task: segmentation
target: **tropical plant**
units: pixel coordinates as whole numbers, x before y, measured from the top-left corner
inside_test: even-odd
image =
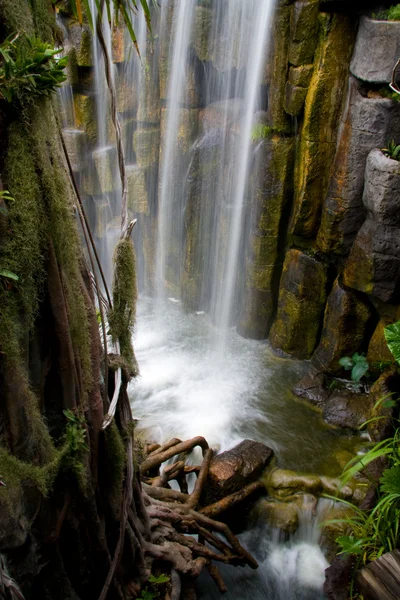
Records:
[[[132,41],[137,51],[139,52],[136,35],[134,30],[132,16],[141,8],[144,13],[148,29],[151,33],[151,17],[149,5],[147,0],[95,0],[98,12],[103,15],[103,9],[106,8],[107,17],[110,24],[113,19],[117,26],[121,19],[125,23]],[[91,29],[94,30],[95,24],[95,16],[92,11],[90,1],[88,0],[71,0],[71,7],[74,14],[81,24],[83,21],[83,10],[86,13]],[[153,0],[153,4],[157,7],[158,5],[156,0]]]
[[[364,354],[354,353],[352,357],[347,356],[343,357],[339,360],[339,364],[344,367],[344,369],[351,372],[351,378],[354,383],[359,383],[362,378],[367,374],[369,368],[369,364]]]
[[[31,37],[26,34],[15,34],[8,37],[0,46],[0,97],[8,102],[13,102],[15,98],[22,99],[28,97],[38,95],[48,96],[55,92],[67,78],[64,70],[67,64],[68,58],[64,57],[59,59],[55,56],[63,51],[53,48],[48,44],[43,42],[37,38]]]
[[[396,144],[394,140],[391,140],[388,144],[387,148],[382,149],[382,152],[388,157],[394,160],[400,161],[400,145]]]
[[[400,364],[400,321],[392,324],[385,327],[384,330],[385,339],[389,349],[393,355],[397,363]]]

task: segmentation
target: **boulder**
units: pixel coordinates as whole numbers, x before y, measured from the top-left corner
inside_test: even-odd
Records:
[[[362,200],[366,162],[369,153],[373,148],[385,146],[388,139],[397,138],[400,134],[400,104],[378,95],[371,97],[362,94],[359,89],[359,85],[355,79],[351,77],[346,107],[342,119],[338,145],[331,177],[322,212],[321,224],[318,232],[317,243],[323,253],[340,255],[347,254],[356,235],[365,218],[365,210]]]
[[[393,69],[397,61],[400,54],[400,22],[376,20],[363,16],[360,21],[359,29],[353,56],[350,67],[351,71],[357,78],[370,83],[390,83]]]
[[[330,566],[326,569],[325,574],[324,593],[328,600],[348,600],[349,596],[349,589],[354,569],[354,559],[352,556],[344,555],[339,555],[334,558]]]
[[[291,534],[297,530],[299,522],[299,511],[298,507],[295,503],[277,502],[273,502],[263,499],[259,503],[257,510],[259,518],[266,521],[269,525],[286,533]]]
[[[269,496],[276,498],[288,498],[300,493],[314,494],[320,494],[322,487],[321,479],[319,476],[311,474],[302,474],[291,470],[275,469],[266,477],[265,483]]]
[[[270,138],[256,144],[255,156],[250,179],[252,204],[248,208],[247,212],[250,223],[249,243],[246,254],[245,291],[245,298],[239,320],[239,330],[242,335],[255,338],[266,338],[270,329],[275,309],[277,283],[282,266],[282,259],[279,251],[283,221],[285,217],[285,209],[290,199],[292,188],[292,173],[294,157],[294,140],[290,138],[283,138],[274,135]]]
[[[277,317],[271,329],[270,342],[274,348],[282,350],[286,353],[304,359],[310,358],[315,347],[326,301],[327,269],[325,265],[314,258],[296,249],[292,249],[287,252],[283,268],[280,286]]]
[[[331,395],[325,404],[323,411],[323,418],[328,424],[343,428],[347,428],[356,430],[370,417],[371,411],[371,403],[368,395],[366,394],[353,392],[349,390],[341,390]]]
[[[263,472],[273,455],[273,450],[261,443],[250,440],[245,440],[232,449],[222,453],[213,458],[210,465],[207,483],[207,493],[213,501],[217,501],[228,495],[240,490],[246,485],[256,480]]]
[[[398,201],[400,190],[400,162],[388,158],[380,150],[376,149],[370,152],[367,161],[363,199],[364,206],[368,212],[367,217],[357,236],[352,248],[343,273],[343,281],[348,286],[373,296],[384,302],[394,303],[400,301],[400,255],[399,250],[400,228],[400,216],[398,208]]]
[[[318,371],[315,367],[311,366],[309,370],[303,378],[296,384],[292,390],[294,394],[309,401],[311,403],[318,407],[323,407],[329,396],[329,392],[326,387],[325,377],[324,373]]]
[[[268,56],[265,61],[266,67],[266,72],[264,78],[264,83],[268,85],[268,124],[279,131],[286,132],[290,132],[292,128],[292,124],[290,118],[284,109],[285,90],[288,68],[287,57],[290,39],[290,22],[291,6],[281,6],[276,9],[274,17],[274,28],[268,50]]]
[[[290,230],[295,236],[314,237],[318,229],[322,206],[322,202],[327,190],[329,173],[334,158],[339,117],[342,106],[342,97],[345,89],[352,46],[355,34],[353,23],[349,17],[339,14],[327,14],[321,13],[319,17],[320,21],[320,35],[315,57],[315,67],[309,84],[305,103],[303,124],[295,172],[295,198]]]
[[[351,356],[356,352],[362,352],[370,335],[370,331],[374,325],[375,316],[373,308],[369,302],[367,297],[344,288],[337,279],[334,284],[326,305],[322,334],[312,359],[313,366],[318,370],[331,373],[333,375],[342,374],[342,368],[338,361],[345,356]]]
[[[395,407],[389,406],[385,403],[385,399],[388,400],[392,398],[394,394],[398,392],[400,379],[396,366],[382,373],[370,389],[371,417],[377,417],[377,419],[368,424],[368,432],[373,442],[379,442],[389,437],[393,434],[393,419],[395,412]]]
[[[298,0],[292,5],[291,20],[291,40],[288,55],[289,63],[297,66],[312,63],[318,39],[318,28],[319,0]]]

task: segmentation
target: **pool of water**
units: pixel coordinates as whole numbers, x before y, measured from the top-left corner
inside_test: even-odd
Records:
[[[211,446],[224,451],[247,437],[262,442],[274,449],[280,467],[337,476],[342,470],[335,457],[336,453],[343,450],[354,452],[360,438],[326,426],[318,412],[292,394],[291,389],[308,368],[307,363],[276,356],[267,343],[242,338],[233,329],[224,335],[224,344],[220,344],[222,333],[211,324],[205,314],[186,314],[179,303],[171,299],[160,309],[150,300],[141,301],[138,308],[137,329],[134,342],[140,373],[140,377],[130,384],[129,390],[134,416],[140,419],[139,428],[146,432],[146,437],[161,443],[174,436],[185,439],[199,435],[205,436]]]

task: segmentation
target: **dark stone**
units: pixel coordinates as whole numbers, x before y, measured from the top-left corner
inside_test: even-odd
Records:
[[[347,390],[342,390],[331,395],[325,405],[323,412],[323,418],[328,424],[356,430],[369,418],[371,409],[371,403],[367,394],[357,393]]]
[[[368,425],[368,432],[373,442],[377,442],[381,441],[393,435],[393,425],[394,407],[389,406],[385,406],[385,402],[379,400],[392,397],[393,393],[399,389],[399,383],[400,377],[396,369],[394,368],[383,373],[373,385],[370,391],[370,397],[371,405],[373,408],[372,417],[380,417]]]
[[[353,571],[353,562],[354,560],[351,556],[341,555],[334,558],[331,565],[325,571],[325,581],[323,590],[328,600],[348,600],[349,596],[349,588]]]
[[[296,395],[307,400],[320,408],[324,406],[329,397],[329,393],[325,384],[325,375],[312,366],[304,377],[295,385],[292,391]]]
[[[210,501],[217,501],[228,495],[240,490],[246,485],[256,480],[261,474],[273,455],[273,450],[261,443],[250,440],[245,440],[232,449],[217,455],[211,462],[207,484],[207,493]]]

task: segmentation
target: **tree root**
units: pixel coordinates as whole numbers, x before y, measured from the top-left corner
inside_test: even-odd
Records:
[[[203,437],[198,437],[185,441],[174,438],[162,446],[153,444],[147,445],[148,453],[140,467],[143,492],[143,498],[150,521],[151,534],[150,540],[145,543],[145,554],[153,560],[166,564],[165,570],[171,573],[171,590],[167,596],[172,600],[196,598],[192,583],[205,566],[221,593],[225,593],[227,588],[218,569],[212,561],[239,566],[248,565],[253,568],[257,568],[257,562],[243,546],[225,523],[215,520],[220,514],[233,507],[256,491],[264,487],[261,481],[257,481],[246,486],[241,490],[206,507],[201,507],[200,503],[214,452]],[[188,453],[196,446],[200,446],[204,457],[200,466],[187,466],[181,456]],[[186,477],[188,473],[196,473],[197,477],[192,493],[188,493]],[[154,470],[173,457],[177,457],[174,462],[165,467],[162,472],[154,477]],[[171,489],[168,483],[175,479],[179,484],[181,491]],[[198,535],[197,541],[192,535]]]

